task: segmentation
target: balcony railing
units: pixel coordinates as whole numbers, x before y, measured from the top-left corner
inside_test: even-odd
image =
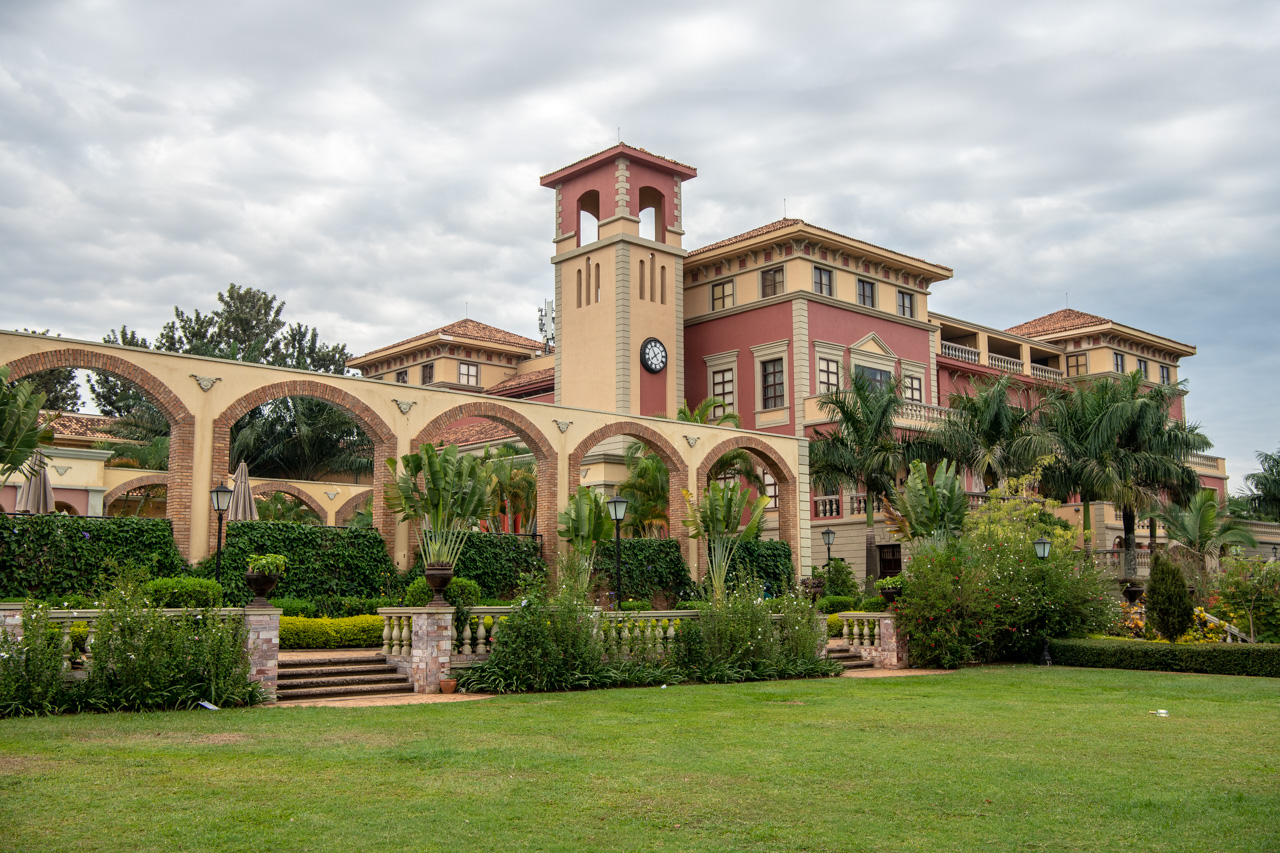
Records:
[[[974,364],[980,364],[980,351],[976,349],[954,343],[943,341],[941,345],[943,356],[963,361]]]
[[[1030,368],[1031,375],[1036,378],[1049,381],[1058,381],[1062,380],[1064,375],[1062,371],[1054,368],[1040,365],[1032,364]]]
[[[838,494],[834,496],[820,496],[813,499],[813,518],[826,518],[841,517],[842,500]]]
[[[1024,363],[1020,360],[1003,356],[993,353],[988,353],[988,365],[1004,372],[1022,374]]]
[[[949,414],[949,409],[942,407],[916,402],[904,402],[899,412],[899,420],[903,420],[933,424],[945,421]]]

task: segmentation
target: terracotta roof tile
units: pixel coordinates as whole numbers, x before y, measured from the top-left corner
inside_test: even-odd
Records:
[[[366,353],[353,361],[360,360],[416,342],[427,340],[437,335],[444,334],[456,337],[463,337],[483,342],[531,350],[543,350],[545,346],[543,342],[522,336],[470,319],[464,319],[381,348]]]
[[[1069,331],[1114,322],[1106,318],[1071,309],[1062,309],[1052,313],[1009,328],[1004,331],[1027,337],[1033,337]]]
[[[554,367],[529,372],[525,374],[512,376],[486,389],[484,393],[510,396],[511,392],[535,387],[541,385],[547,385],[549,389],[554,387]]]
[[[89,438],[97,440],[109,440],[118,441],[119,438],[110,434],[106,430],[116,419],[108,416],[72,413],[63,413],[51,424],[55,435],[69,436]],[[46,412],[51,417],[53,412]]]
[[[669,163],[682,169],[696,173],[696,168],[667,157],[659,155],[642,148],[630,145],[624,142],[620,142],[614,145],[556,169],[540,177],[540,182],[544,182],[552,176],[568,171],[581,164],[611,152],[616,151],[621,154],[628,151],[636,152],[655,159]]]
[[[474,423],[451,425],[438,434],[434,443],[445,446],[455,444],[464,447],[481,444],[492,444],[515,440],[516,436],[508,427],[488,421]]]
[[[688,258],[712,252],[739,242],[745,242],[766,234],[796,226],[803,226],[813,230],[825,233],[844,240],[851,240],[922,263],[950,271],[951,268],[897,251],[883,247],[824,228],[810,224],[800,219],[784,218],[732,237],[708,245],[689,252]]]

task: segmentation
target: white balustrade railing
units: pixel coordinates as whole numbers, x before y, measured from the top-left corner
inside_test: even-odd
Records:
[[[842,498],[838,495],[836,496],[822,496],[813,498],[813,505],[812,518],[824,518],[841,517]]]
[[[841,637],[844,646],[849,649],[876,648],[881,647],[880,620],[887,617],[892,618],[892,613],[844,612],[835,615],[842,622]]]
[[[1031,364],[1030,371],[1032,376],[1043,380],[1054,381],[1058,381],[1064,378],[1063,371],[1058,369],[1036,364]]]
[[[935,406],[919,402],[907,401],[902,404],[898,416],[898,420],[928,423],[932,424],[941,423],[949,417],[951,411],[945,407]]]
[[[988,353],[988,365],[1004,372],[1020,374],[1023,372],[1024,362],[1018,359],[1010,358],[994,353]]]
[[[941,344],[941,352],[943,356],[952,358],[974,364],[980,364],[980,351],[973,348],[949,342],[943,341]]]

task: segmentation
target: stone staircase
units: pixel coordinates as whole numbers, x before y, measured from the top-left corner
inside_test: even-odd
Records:
[[[320,650],[313,655],[279,660],[277,682],[277,701],[282,704],[299,700],[333,699],[413,693],[413,686],[408,676],[402,675],[377,652],[359,655],[331,656]]]
[[[862,659],[855,650],[839,648],[830,648],[827,655],[828,659],[841,663],[845,671],[874,668],[873,661]]]

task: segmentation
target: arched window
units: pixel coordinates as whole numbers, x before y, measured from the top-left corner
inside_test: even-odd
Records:
[[[600,300],[600,264],[596,263],[594,268],[595,288],[595,300],[598,304]]]
[[[646,186],[640,188],[638,198],[640,224],[639,229],[639,235],[643,238],[665,243],[665,221],[664,217],[665,203],[664,195],[658,190],[652,187]]]
[[[598,227],[600,210],[600,200],[599,191],[591,190],[579,197],[577,205],[578,213],[578,247],[597,241],[599,237]]]
[[[577,270],[577,307],[580,308],[583,306],[583,281],[582,270]]]
[[[666,299],[667,286],[666,275],[666,268],[664,264],[661,269],[661,274],[660,278],[661,286],[661,304],[666,305]]]
[[[642,238],[656,241],[656,212],[654,208],[649,207],[641,210],[640,213],[639,236]]]
[[[649,288],[650,302],[654,302],[657,300],[656,271],[657,264],[654,254],[650,253]]]
[[[586,295],[585,304],[589,306],[592,302],[591,264],[590,256],[586,260],[585,270],[586,288]]]
[[[639,260],[639,301],[645,301],[646,285],[646,268],[644,260]]]

